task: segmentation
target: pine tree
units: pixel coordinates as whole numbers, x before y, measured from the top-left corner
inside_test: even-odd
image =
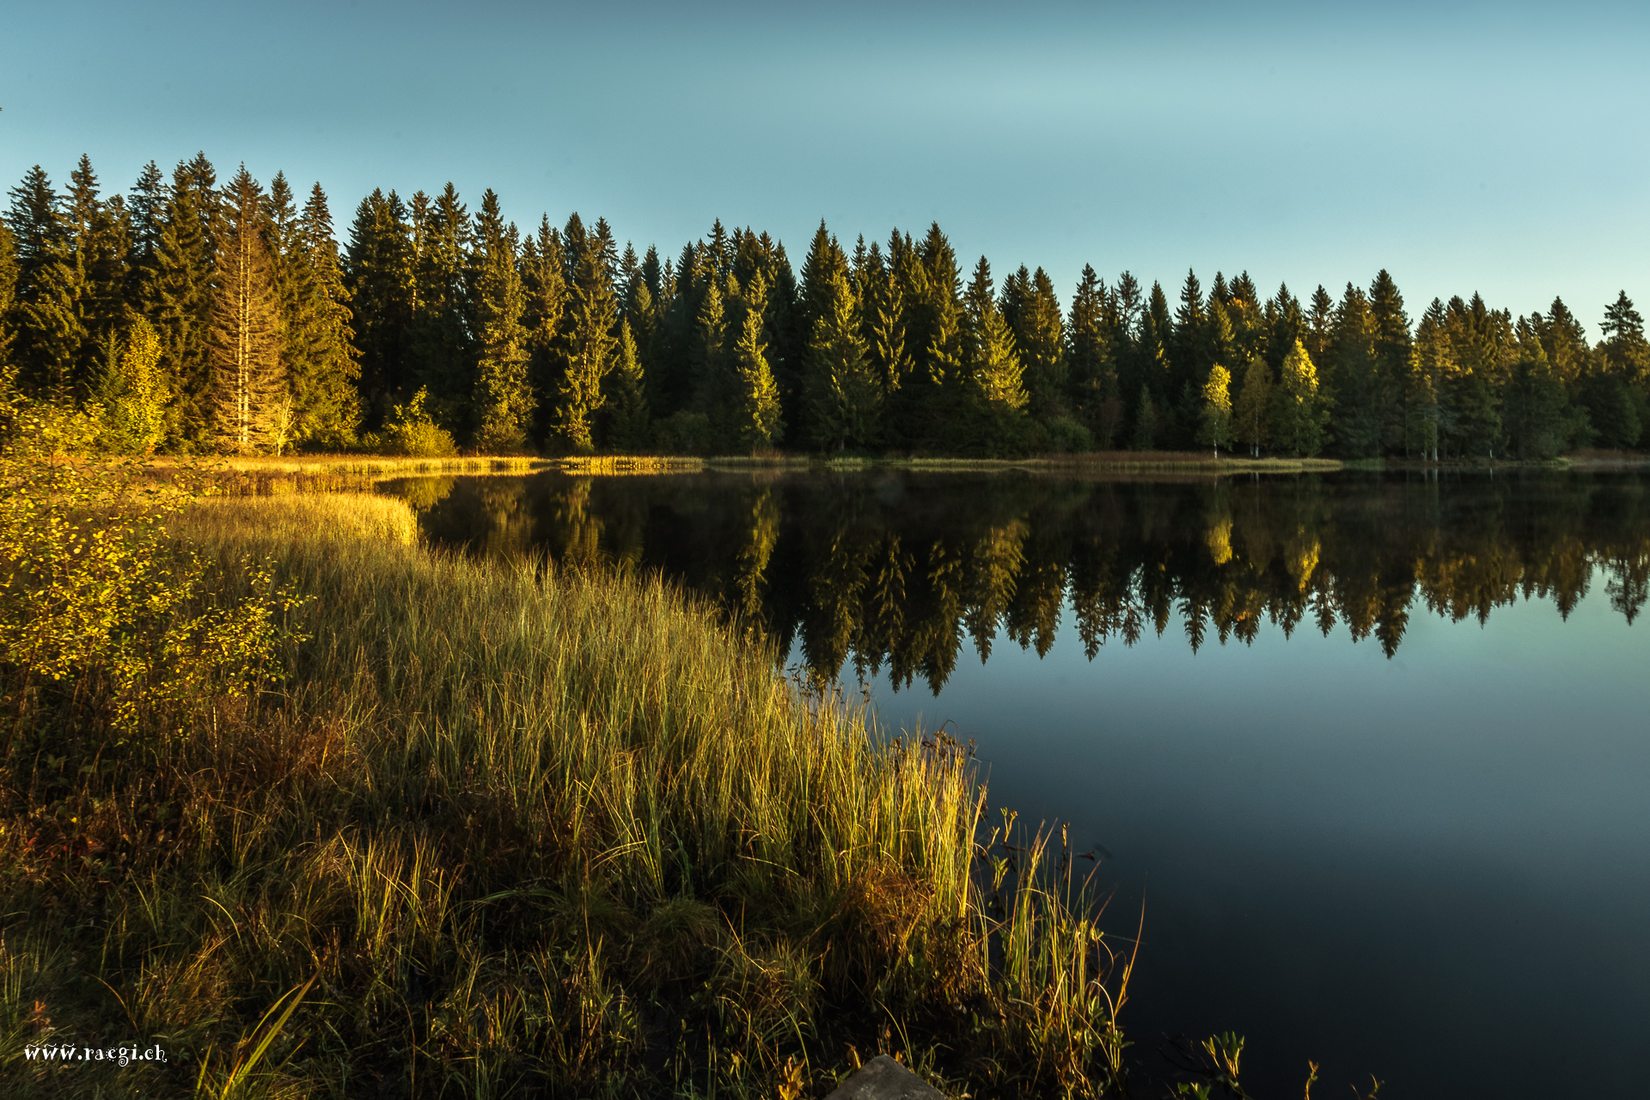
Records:
[[[1328,414],[1321,396],[1316,368],[1304,346],[1298,340],[1285,358],[1279,384],[1276,390],[1272,431],[1278,448],[1286,453],[1299,456],[1314,456],[1321,450]]]
[[[1230,446],[1233,430],[1233,408],[1230,393],[1231,376],[1226,367],[1217,363],[1212,366],[1207,380],[1203,388],[1199,439],[1205,444],[1213,447],[1217,459],[1222,446]]]
[[[1439,461],[1441,441],[1445,433],[1444,385],[1446,379],[1457,371],[1454,355],[1448,336],[1444,304],[1435,297],[1419,322],[1412,348],[1410,383],[1411,397],[1407,403],[1412,421],[1411,432],[1419,441],[1423,458],[1435,462]]]
[[[354,442],[361,415],[357,384],[360,374],[359,354],[354,347],[349,296],[335,240],[327,197],[317,182],[297,219],[288,261],[293,287],[286,328],[285,363],[296,415],[294,442],[338,448]]]
[[[1066,379],[1070,401],[1080,419],[1089,427],[1096,443],[1102,449],[1110,449],[1115,439],[1120,410],[1116,408],[1117,383],[1113,349],[1106,319],[1106,305],[1104,287],[1092,266],[1085,264],[1071,302],[1065,326]]]
[[[538,416],[534,434],[540,440],[546,439],[549,431],[548,421],[565,367],[562,328],[568,302],[567,266],[559,231],[550,225],[547,216],[542,216],[537,232],[524,238],[520,268],[526,303],[523,319],[529,355],[529,370]],[[629,294],[648,294],[647,286],[631,286]]]
[[[1024,369],[1010,329],[996,305],[988,260],[982,256],[977,264],[965,298],[965,371],[975,397],[985,409],[994,414],[1012,414],[1024,410],[1028,402],[1023,380]]]
[[[1519,354],[1508,385],[1504,408],[1509,447],[1512,453],[1525,460],[1549,459],[1559,454],[1568,446],[1573,423],[1564,386],[1547,359],[1536,324],[1522,319],[1519,326]]]
[[[77,367],[88,339],[85,315],[86,288],[83,268],[76,250],[77,236],[45,172],[37,164],[27,173],[22,183],[11,191],[10,226],[15,239],[18,265],[15,315],[16,337],[13,351],[21,379],[29,389],[63,403],[86,395],[77,391]]]
[[[127,283],[125,297],[130,308],[146,317],[157,313],[154,284],[159,243],[168,201],[168,187],[164,176],[154,161],[149,161],[144,167],[129,194],[130,249],[126,264]]]
[[[1067,364],[1064,353],[1064,335],[1061,309],[1050,278],[1044,268],[1038,267],[1031,275],[1025,299],[1009,325],[1024,368],[1024,383],[1031,411],[1044,420],[1066,412]]]
[[[352,325],[360,355],[361,398],[369,423],[380,424],[393,406],[406,400],[416,388],[412,380],[407,348],[414,307],[414,257],[404,204],[393,190],[387,194],[376,189],[359,203],[351,228],[345,270]]]
[[[160,339],[162,372],[173,395],[168,424],[169,437],[188,448],[208,444],[214,434],[212,370],[208,347],[213,311],[214,258],[218,248],[220,214],[215,172],[202,154],[189,162],[176,165],[156,248],[152,312],[148,314]]]
[[[859,302],[869,365],[879,379],[884,400],[896,393],[908,380],[914,365],[907,345],[908,321],[904,296],[898,279],[883,261],[879,246],[874,243],[871,247],[871,272],[867,280],[865,295]]]
[[[564,236],[571,273],[569,302],[564,319],[565,366],[559,381],[552,419],[560,443],[576,452],[592,449],[591,420],[604,402],[603,380],[614,365],[618,324],[618,305],[606,254],[606,244],[602,232],[587,234],[576,213],[569,219]]]
[[[533,410],[526,331],[522,323],[527,302],[517,265],[518,235],[515,225],[504,223],[497,195],[488,188],[476,217],[469,298],[473,314],[473,329],[478,349],[473,400],[476,447],[486,451],[510,451],[525,447]],[[584,452],[593,448],[587,419],[581,440],[569,437],[569,444]]]
[[[845,268],[831,267],[823,277],[809,310],[814,319],[807,351],[804,391],[807,429],[806,437],[815,449],[830,451],[869,447],[878,437],[883,388],[868,358],[858,319],[854,294]]]
[[[88,157],[83,154],[70,178],[69,201],[65,212],[80,280],[80,310],[86,335],[76,357],[76,379],[72,386],[77,398],[86,396],[97,384],[94,369],[100,350],[114,341],[124,321],[127,274],[126,266],[131,247],[131,224],[124,200],[117,194],[105,202],[100,199],[97,179]]]
[[[767,287],[762,274],[757,273],[745,291],[739,335],[731,352],[733,364],[740,386],[740,399],[737,436],[741,446],[754,451],[772,446],[778,439],[782,429],[779,393],[766,356],[766,344],[763,337]],[[826,321],[822,317],[816,320],[816,326]]]
[[[643,366],[629,320],[621,319],[613,368],[607,376],[607,395],[604,403],[605,425],[603,435],[606,448],[620,453],[635,452],[647,448],[651,442],[651,421]],[[644,286],[640,288],[641,295],[650,295]]]
[[[1382,435],[1382,403],[1375,348],[1376,331],[1368,299],[1360,289],[1349,283],[1333,317],[1328,356],[1321,379],[1324,402],[1331,411],[1338,452],[1349,457],[1369,457],[1379,454]]]
[[[406,350],[408,365],[416,383],[426,389],[437,419],[456,429],[467,422],[479,431],[478,411],[472,405],[479,392],[478,362],[480,333],[473,327],[479,306],[472,300],[479,246],[472,217],[450,181],[433,200],[420,191],[408,205],[413,249],[413,301]]]
[[[222,242],[213,278],[211,325],[208,339],[214,435],[221,446],[244,454],[268,447],[279,453],[291,441],[294,423],[293,406],[281,361],[282,323],[269,250],[262,190],[242,165],[225,193]]]
[[[1382,445],[1388,450],[1408,454],[1412,441],[1408,438],[1406,429],[1411,419],[1405,402],[1409,392],[1406,383],[1412,347],[1410,325],[1402,296],[1388,271],[1382,268],[1371,283],[1368,296],[1372,327],[1372,352]]]

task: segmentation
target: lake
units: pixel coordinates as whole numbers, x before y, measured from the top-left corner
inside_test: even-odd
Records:
[[[1635,473],[1496,472],[1327,475],[1228,480],[1112,480],[1023,473],[933,474],[882,470],[858,474],[739,473],[593,478],[560,476],[413,479],[388,486],[414,500],[431,541],[477,554],[543,553],[560,562],[619,561],[662,572],[766,630],[793,676],[868,695],[886,726],[943,728],[975,745],[994,803],[1016,807],[1024,819],[1068,822],[1075,848],[1094,852],[1114,932],[1129,937],[1144,914],[1144,942],[1122,1022],[1143,1052],[1228,1029],[1246,1035],[1245,1080],[1257,1096],[1299,1096],[1309,1058],[1323,1065],[1317,1096],[1346,1095],[1346,1083],[1382,1078],[1385,1097],[1625,1095],[1638,1091],[1650,1003],[1650,627],[1639,620],[1650,591],[1650,477]]]

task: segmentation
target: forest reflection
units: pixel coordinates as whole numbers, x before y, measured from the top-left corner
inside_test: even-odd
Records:
[[[1496,474],[1353,475],[1197,482],[1089,480],[1023,475],[964,475],[882,471],[851,475],[810,474],[414,479],[389,486],[415,502],[430,540],[474,554],[542,554],[567,565],[613,562],[661,573],[761,627],[785,654],[795,643],[810,674],[821,680],[886,673],[896,689],[920,681],[938,693],[967,647],[983,661],[1004,642],[1045,655],[1061,629],[1073,631],[1092,661],[1108,646],[1178,632],[1191,647],[1253,641],[1263,629],[1345,632],[1395,655],[1413,614],[1487,621],[1495,608],[1529,598],[1549,600],[1566,619],[1592,585],[1601,584],[1611,607],[1632,623],[1650,592],[1650,480],[1637,475],[1518,471]]]

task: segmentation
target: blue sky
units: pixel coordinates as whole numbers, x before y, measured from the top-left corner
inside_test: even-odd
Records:
[[[473,208],[488,185],[518,222],[604,214],[620,237],[675,252],[718,218],[775,232],[798,261],[820,217],[848,241],[940,221],[967,265],[984,252],[1000,275],[1021,263],[1048,267],[1064,297],[1086,261],[1109,280],[1123,267],[1174,292],[1190,266],[1204,279],[1246,268],[1268,293],[1283,279],[1299,294],[1392,270],[1415,316],[1432,296],[1482,291],[1491,304],[1528,313],[1560,294],[1592,328],[1619,288],[1650,306],[1650,7],[1592,0],[1548,6],[1383,4],[849,3],[793,11],[752,3],[269,3],[131,1],[31,7],[8,15],[0,50],[0,179],[8,189],[37,161],[61,184],[81,152],[89,153],[106,188],[125,190],[148,158],[166,167],[203,149],[225,175],[242,161],[263,180],[282,168],[299,188],[322,182],[342,232],[359,198],[374,186],[435,190],[450,178]]]

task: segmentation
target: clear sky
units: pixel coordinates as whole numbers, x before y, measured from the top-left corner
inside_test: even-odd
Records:
[[[940,221],[967,266],[984,252],[999,275],[1021,263],[1047,266],[1064,298],[1085,261],[1109,280],[1124,267],[1175,292],[1189,266],[1205,281],[1246,268],[1268,294],[1283,279],[1303,298],[1320,281],[1333,291],[1389,268],[1415,317],[1431,297],[1476,291],[1517,313],[1545,308],[1556,292],[1593,328],[1619,288],[1650,307],[1650,4],[1600,0],[1553,4],[1136,3],[862,2],[803,8],[732,0],[697,3],[439,3],[102,0],[16,7],[0,32],[0,178],[9,189],[37,162],[60,184],[85,151],[108,189],[126,190],[149,158],[166,168],[202,149],[225,176],[242,160],[262,180],[283,168],[298,189],[322,182],[342,234],[359,199],[374,186],[435,190],[450,178],[473,209],[489,185],[519,223],[605,215],[620,237],[673,254],[717,218],[775,233],[798,262],[820,217],[846,242]]]

